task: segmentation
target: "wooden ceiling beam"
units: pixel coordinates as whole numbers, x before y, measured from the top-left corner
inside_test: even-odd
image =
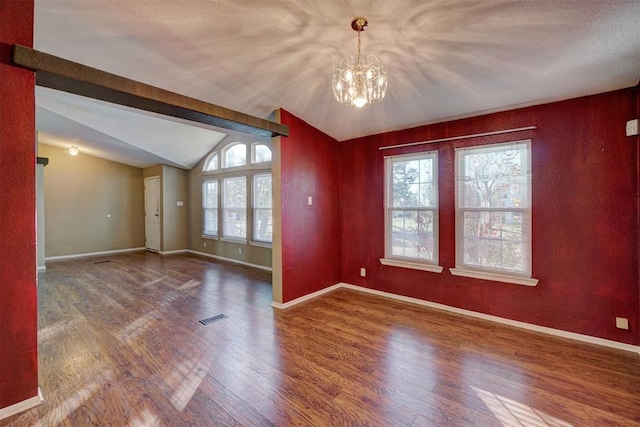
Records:
[[[12,61],[14,65],[34,71],[36,75],[36,85],[143,110],[258,136],[269,137],[281,135],[288,136],[289,132],[288,126],[229,109],[107,72],[20,45],[12,45]]]

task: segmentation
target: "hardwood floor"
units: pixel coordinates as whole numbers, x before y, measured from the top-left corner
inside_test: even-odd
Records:
[[[270,273],[187,255],[164,256],[142,252],[124,255],[53,262],[39,276],[39,320],[40,385],[46,404],[0,422],[1,426],[227,426],[332,426],[353,425],[398,426],[567,426],[640,425],[640,355],[543,335],[343,289],[283,311],[271,308]],[[206,326],[197,321],[220,314],[229,316]]]

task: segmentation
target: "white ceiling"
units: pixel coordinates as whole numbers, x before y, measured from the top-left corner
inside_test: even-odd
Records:
[[[258,117],[267,118],[275,108],[282,107],[340,141],[356,137],[474,115],[635,86],[640,76],[640,1],[606,0],[349,0],[333,1],[295,0],[35,0],[35,49]],[[71,137],[79,147],[115,155],[120,162],[142,166],[161,162],[190,169],[224,136],[204,126],[190,127],[179,121],[40,88],[37,92],[37,124],[42,138],[62,144]],[[386,99],[360,110],[335,102],[331,88],[332,69],[342,56],[352,56],[358,47],[356,34],[349,25],[353,17],[360,15],[369,19],[369,29],[362,34],[362,53],[377,55],[388,68],[389,82]]]

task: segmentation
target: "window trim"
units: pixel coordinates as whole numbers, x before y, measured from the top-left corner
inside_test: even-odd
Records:
[[[437,273],[441,273],[444,269],[439,264],[439,185],[438,150],[429,150],[420,152],[389,156],[385,156],[384,175],[385,180],[384,191],[384,257],[379,259],[382,265],[413,269]],[[398,208],[394,208],[391,201],[392,193],[393,174],[392,170],[394,161],[403,161],[429,159],[430,157],[433,162],[433,186],[435,194],[435,205],[423,208],[415,207],[407,208],[407,210],[424,210],[433,211],[433,249],[434,253],[433,260],[429,260],[395,255],[392,256],[390,219],[391,211]]]
[[[448,269],[452,275],[528,286],[536,286],[539,280],[532,278],[532,220],[532,170],[531,166],[532,146],[530,139],[521,140],[461,147],[455,149],[454,163],[455,220],[455,268]],[[525,146],[526,160],[525,158],[526,170],[524,174],[527,178],[527,197],[525,207],[510,209],[492,207],[466,208],[460,206],[462,197],[461,186],[463,182],[460,178],[460,168],[463,167],[460,157],[462,152],[471,150],[502,151],[501,147],[505,148]],[[524,272],[510,271],[505,269],[470,265],[463,263],[464,244],[461,240],[460,230],[464,230],[464,211],[476,211],[505,212],[520,212],[529,218],[523,226],[523,243],[529,242],[527,262]]]

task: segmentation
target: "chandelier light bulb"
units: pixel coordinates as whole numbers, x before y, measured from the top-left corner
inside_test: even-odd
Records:
[[[348,104],[360,108],[373,102],[382,100],[386,94],[387,82],[387,71],[378,58],[372,55],[363,55],[360,50],[361,44],[360,33],[368,27],[367,18],[357,17],[352,21],[351,27],[358,33],[358,47],[357,54],[352,58],[345,57],[335,66],[332,86],[335,98],[339,103]]]

